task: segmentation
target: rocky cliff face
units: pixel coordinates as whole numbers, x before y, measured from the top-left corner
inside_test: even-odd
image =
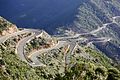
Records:
[[[2,17],[0,17],[0,36],[1,36],[13,33],[17,31],[18,31],[17,26],[9,22]]]

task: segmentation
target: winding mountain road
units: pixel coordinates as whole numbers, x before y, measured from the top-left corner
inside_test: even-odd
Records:
[[[118,24],[116,21],[117,18],[120,18],[120,16],[114,16],[116,17],[112,17],[112,22],[111,23],[107,23],[103,24],[103,26],[98,28],[98,29],[91,31],[90,34],[94,34],[106,28],[107,28],[108,25],[113,24],[113,23]]]
[[[19,35],[25,33],[30,32],[26,29],[21,31],[20,31],[7,35],[0,37],[0,44],[5,42],[5,41],[11,37]]]
[[[37,66],[31,63],[28,63],[27,59],[26,59],[24,47],[28,41],[37,36],[41,34],[42,32],[38,30],[30,29],[29,32],[34,33],[30,36],[26,37],[19,41],[16,47],[16,51],[21,60],[26,62],[32,66]],[[38,64],[40,65],[36,65],[39,66],[44,66],[42,64]]]
[[[53,49],[57,49],[66,44],[66,42],[64,41],[60,41],[52,47],[46,49],[42,49],[33,53],[29,56],[28,57],[33,61],[34,65],[41,65],[42,63],[37,59],[37,55],[38,56],[42,53],[47,52]]]
[[[68,63],[69,65],[71,55],[73,55],[73,51],[75,50],[75,47],[77,43],[77,41],[81,40],[83,41],[87,41],[88,44],[91,43],[97,42],[95,43],[103,42],[107,42],[111,40],[111,38],[102,37],[104,38],[92,37],[93,36],[89,37],[80,37],[83,35],[93,35],[98,32],[106,28],[107,28],[107,26],[113,23],[116,23],[115,19],[120,17],[120,16],[115,16],[114,18],[113,16],[113,21],[110,23],[103,24],[103,26],[98,28],[98,29],[92,31],[88,33],[84,33],[73,35],[75,36],[62,37],[58,37],[58,43],[51,47],[50,48],[42,49],[38,51],[34,52],[29,56],[28,56],[32,61],[32,63],[28,62],[25,55],[25,51],[24,48],[27,42],[31,40],[33,38],[37,36],[41,35],[42,31],[41,30],[31,29],[25,29],[21,31],[16,32],[5,36],[0,37],[0,44],[4,42],[11,37],[25,33],[31,33],[33,34],[20,40],[16,46],[16,52],[21,60],[24,61],[33,67],[44,66],[45,66],[44,64],[40,62],[37,58],[38,55],[39,57],[39,54],[49,51],[53,49],[59,48],[60,47],[66,44],[69,44],[70,45],[69,49],[69,53],[68,51],[66,58],[66,63]]]

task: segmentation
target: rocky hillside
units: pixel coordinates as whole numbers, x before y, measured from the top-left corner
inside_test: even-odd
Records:
[[[17,29],[16,25],[13,25],[13,24],[9,22],[5,19],[2,17],[0,17],[0,36],[2,36],[13,33],[19,30]]]
[[[120,78],[119,64],[114,63],[114,61],[109,58],[101,52],[93,48],[88,47],[87,45],[79,44],[76,46],[70,59],[69,65],[67,62],[66,55],[69,54],[69,48],[67,52],[66,53],[67,47],[66,49],[67,44],[64,44],[63,46],[52,49],[42,53],[38,54],[37,59],[42,63],[46,65],[46,66],[31,67],[31,66],[22,61],[21,60],[15,52],[15,50],[16,46],[21,39],[30,35],[32,34],[20,34],[22,35],[14,36],[5,41],[4,43],[0,44],[0,80],[16,80],[14,79],[23,80],[51,80],[74,80],[112,80],[119,80]],[[34,48],[36,48],[47,41],[49,37],[49,39],[51,39],[50,35],[48,33],[44,32],[41,34],[45,36],[40,36],[39,37],[33,40],[30,42],[35,42],[29,50],[34,46]],[[45,37],[43,40],[42,38],[38,38],[41,37]],[[34,45],[37,43],[37,46]],[[42,43],[41,40],[41,39],[42,39]]]
[[[81,29],[81,28],[85,31],[91,31],[96,29],[100,27],[102,27],[102,25],[106,23],[110,23],[112,21],[112,17],[117,16],[119,16],[120,11],[120,7],[119,3],[120,3],[118,0],[96,0],[98,1],[94,0],[84,0],[84,1],[78,8],[78,13],[76,15],[76,20],[74,22],[74,26],[75,24],[77,28]]]
[[[38,23],[40,22],[44,29],[51,32],[51,33],[58,34],[62,35],[64,37],[69,35],[69,34],[73,35],[77,33],[81,34],[80,38],[84,38],[87,40],[77,41],[72,41],[73,36],[70,40],[68,39],[69,43],[72,42],[77,42],[78,44],[77,48],[72,51],[71,52],[75,53],[70,57],[69,64],[66,63],[68,62],[65,55],[69,54],[69,48],[67,52],[65,47],[69,45],[63,44],[66,45],[55,49],[48,49],[48,51],[44,51],[36,56],[30,59],[30,61],[35,59],[37,63],[40,62],[46,65],[47,66],[41,67],[32,67],[21,60],[15,52],[15,49],[18,41],[22,38],[26,37],[27,36],[21,37],[24,35],[17,36],[17,40],[15,36],[9,39],[3,43],[0,44],[0,80],[16,80],[14,79],[23,80],[50,80],[48,79],[55,80],[120,80],[120,31],[120,1],[118,0],[70,0],[69,2],[66,0],[58,0],[60,1],[52,0],[51,0],[50,4],[48,0],[42,0],[41,4],[47,4],[44,9],[40,7],[45,5],[39,5],[39,1],[37,0],[33,4],[37,1],[37,6],[33,7],[31,11],[31,7],[30,6],[30,11],[20,14],[16,15],[13,20],[15,22],[26,26],[27,24],[31,26],[35,25],[40,26]],[[36,38],[31,41],[32,45],[30,43],[29,48],[26,49],[30,52],[34,51],[30,49],[34,49],[36,50],[40,48],[44,48],[43,45],[47,48],[54,41],[50,40],[48,44],[48,39],[52,39],[50,35],[48,33],[44,32],[43,33],[42,32],[44,38],[45,37],[44,39],[40,37]],[[18,30],[16,26],[7,21],[1,17],[0,18],[0,36],[6,35],[17,31]],[[27,22],[29,18],[32,21]],[[41,13],[42,11],[39,10],[45,10]],[[38,12],[37,14],[33,12]],[[62,7],[60,6],[64,4]],[[54,5],[50,5],[53,4],[54,2]],[[106,39],[104,40],[101,39]]]
[[[79,0],[82,1],[78,7],[77,8],[75,16],[74,14],[74,18],[72,22],[72,23],[67,24],[67,28],[74,31],[75,32],[81,33],[81,34],[85,33],[89,33],[95,37],[105,37],[110,39],[110,41],[106,43],[93,43],[96,47],[98,49],[102,52],[106,54],[109,57],[119,62],[120,58],[120,34],[119,29],[120,31],[120,25],[119,27],[120,23],[119,24],[120,20],[120,1],[118,0]],[[59,34],[64,32],[65,29],[66,31],[66,26],[64,25],[61,32],[59,31]],[[59,30],[61,29],[57,29]]]
[[[63,47],[51,50],[44,53],[40,53],[40,54],[38,57],[39,60],[47,66],[43,67],[32,67],[19,59],[18,55],[14,53],[16,52],[14,51],[16,43],[16,42],[13,36],[13,39],[11,39],[0,45],[0,80],[13,80],[18,79],[22,80],[26,79],[31,80],[35,79],[36,80],[50,80],[48,79],[57,80],[78,80],[99,80],[110,80],[110,79],[114,80],[119,80],[120,78],[120,74],[119,69],[113,66],[114,64],[111,59],[110,59],[102,53],[99,52],[92,49],[88,47],[78,46],[74,52],[75,54],[71,57],[70,64],[71,65],[67,65],[65,62],[64,45]]]

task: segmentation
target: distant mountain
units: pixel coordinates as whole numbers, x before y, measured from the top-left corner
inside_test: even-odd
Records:
[[[110,42],[104,43],[103,44],[99,43],[94,43],[97,48],[101,50],[100,51],[104,52],[106,55],[119,61],[120,59],[120,44],[119,46],[120,40],[120,36],[119,29],[120,31],[119,23],[115,20],[118,19],[119,19],[120,13],[120,1],[118,0],[92,0],[90,1],[90,0],[86,2],[88,3],[83,3],[79,8],[75,23],[74,22],[73,26],[76,25],[77,29],[76,31],[80,29],[85,30],[83,31],[88,32],[92,31],[91,33],[96,36],[99,37],[104,37],[111,38]],[[74,27],[73,28],[74,30]]]
[[[105,43],[93,43],[97,49],[98,48],[101,51],[105,53],[108,56],[115,60],[119,61],[120,59],[120,34],[119,29],[120,31],[120,25],[119,27],[120,23],[119,24],[120,20],[120,1],[118,0],[79,0],[81,1],[81,5],[80,3],[79,6],[76,10],[76,14],[73,16],[75,17],[72,22],[71,24],[67,25],[68,30],[69,29],[71,29],[75,32],[82,33],[89,33],[93,35],[95,37],[103,37],[110,38],[110,41]],[[62,26],[63,30],[66,29],[66,26]]]

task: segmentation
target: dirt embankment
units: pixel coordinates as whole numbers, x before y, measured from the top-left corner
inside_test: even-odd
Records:
[[[2,17],[0,17],[0,36],[2,36],[13,33],[18,31],[18,30],[17,26],[11,23]]]

